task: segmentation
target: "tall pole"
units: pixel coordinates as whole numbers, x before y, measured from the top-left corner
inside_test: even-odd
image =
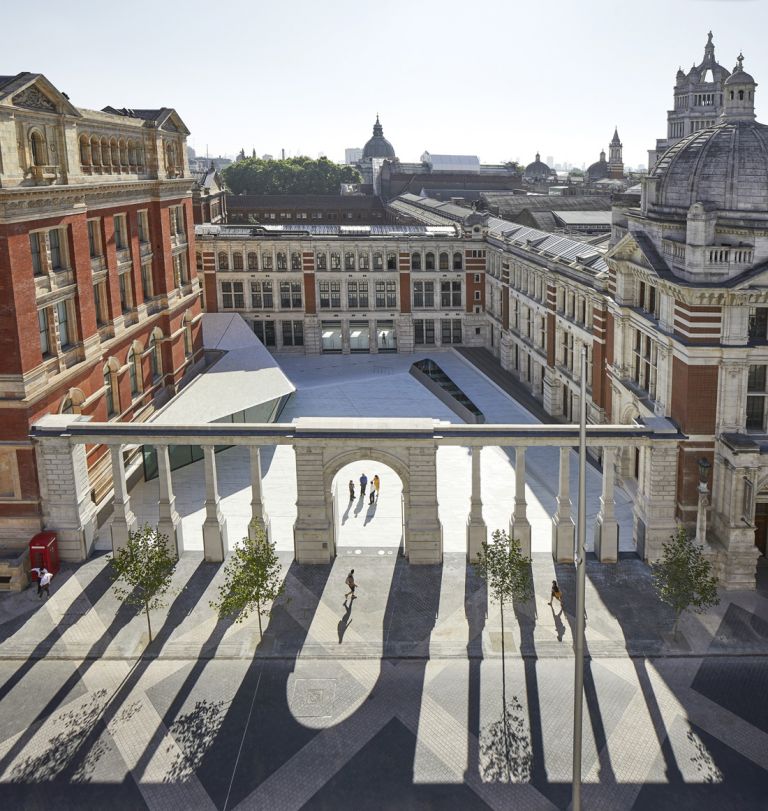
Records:
[[[575,669],[574,680],[573,772],[572,777],[572,811],[581,811],[582,745],[583,690],[584,676],[585,597],[585,580],[586,492],[586,347],[582,347],[580,362],[581,373],[580,388],[579,454],[578,465],[578,502],[576,539],[574,553],[577,586],[576,599],[576,628],[574,640]]]

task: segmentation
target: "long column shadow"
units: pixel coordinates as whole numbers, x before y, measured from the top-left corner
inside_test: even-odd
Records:
[[[479,775],[480,767],[480,753],[479,749],[481,714],[481,671],[483,659],[483,635],[488,607],[487,590],[485,582],[476,572],[473,566],[468,564],[466,568],[464,604],[468,630],[467,654],[469,663],[467,718],[467,751],[468,755],[467,776]]]

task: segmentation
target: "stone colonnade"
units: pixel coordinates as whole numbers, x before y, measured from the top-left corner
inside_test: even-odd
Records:
[[[471,498],[466,531],[468,560],[475,560],[488,533],[482,514],[481,454],[484,447],[515,447],[515,491],[508,529],[527,557],[531,550],[531,531],[525,495],[527,448],[557,447],[560,457],[556,510],[552,518],[552,555],[557,562],[573,562],[575,529],[570,489],[570,455],[579,438],[577,426],[454,425],[427,419],[370,419],[302,418],[290,425],[209,424],[196,426],[154,426],[150,424],[91,423],[86,416],[57,415],[44,417],[31,431],[37,450],[47,527],[58,531],[69,560],[86,559],[95,531],[94,507],[90,500],[84,446],[100,444],[109,446],[114,480],[114,510],[111,530],[113,549],[121,548],[138,525],[127,487],[123,448],[127,445],[152,445],[157,451],[159,487],[159,529],[168,539],[170,551],[178,557],[184,549],[181,521],[176,509],[169,455],[169,444],[202,446],[204,455],[205,489],[204,556],[207,561],[222,562],[228,550],[227,519],[222,513],[217,478],[215,448],[219,445],[248,445],[250,450],[251,523],[270,531],[263,503],[260,446],[290,444],[296,453],[297,515],[294,527],[294,552],[297,563],[329,563],[335,555],[332,479],[343,466],[359,459],[374,459],[392,468],[403,482],[403,547],[409,563],[438,564],[443,560],[442,528],[438,513],[436,456],[438,447],[448,445],[469,447],[471,455]],[[614,506],[614,467],[617,449],[633,444],[645,448],[645,462],[634,510],[635,544],[645,559],[654,560],[675,527],[675,477],[676,429],[660,417],[637,426],[589,426],[588,444],[603,454],[603,483],[595,529],[594,551],[603,563],[618,560],[618,529]]]

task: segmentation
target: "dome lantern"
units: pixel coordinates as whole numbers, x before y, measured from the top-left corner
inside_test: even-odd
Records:
[[[744,56],[740,53],[732,73],[726,80],[723,87],[724,93],[724,107],[720,118],[722,122],[739,121],[755,121],[754,102],[754,95],[757,84],[752,76],[743,69]]]

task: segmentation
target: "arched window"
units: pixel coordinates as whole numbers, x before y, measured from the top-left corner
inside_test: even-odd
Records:
[[[153,381],[157,381],[162,376],[162,359],[159,344],[155,335],[152,335],[149,342],[149,347]]]
[[[241,252],[234,252],[233,255],[233,269],[237,271],[243,271],[243,256]]]
[[[127,145],[128,157],[128,162],[130,167],[135,167],[137,163],[137,157],[136,146],[135,141],[129,140]]]
[[[100,166],[102,162],[101,152],[101,148],[100,143],[98,138],[92,136],[90,144],[91,159],[93,166]]]
[[[377,252],[373,256],[373,269],[374,271],[383,269],[383,258],[382,254]]]
[[[453,255],[453,270],[462,270],[462,256],[461,252],[456,251]]]
[[[248,270],[254,270],[254,271],[258,269],[258,258],[256,252],[248,252],[247,258]]]
[[[136,148],[136,152],[137,168],[141,171],[144,167],[144,147],[142,143],[137,143]]]
[[[110,148],[111,162],[114,168],[118,169],[120,164],[120,160],[119,147],[117,141],[113,138],[110,144]]]
[[[294,271],[300,271],[302,268],[301,254],[298,252],[291,252],[291,269]]]
[[[327,270],[327,255],[323,252],[316,252],[316,270]]]
[[[166,162],[168,171],[171,172],[175,171],[177,163],[176,148],[175,142],[169,141],[167,145],[166,152]]]
[[[287,270],[287,257],[286,253],[282,252],[278,252],[276,256],[277,262],[277,271],[283,271]]]
[[[223,252],[218,253],[218,262],[219,270],[229,270],[229,259],[227,253]]]
[[[355,270],[355,253],[351,251],[346,251],[345,254],[344,265],[346,270]]]
[[[188,312],[183,317],[184,342],[185,356],[190,357],[193,353],[192,329],[191,324],[191,317]]]
[[[425,270],[435,270],[435,256],[433,252],[428,252],[425,256]]]
[[[140,372],[140,357],[136,352],[134,348],[131,348],[127,357],[127,361],[130,383],[130,389],[132,398],[137,396],[140,390],[139,386]]]
[[[101,158],[102,164],[104,168],[107,172],[111,172],[110,165],[110,148],[108,140],[105,138],[101,138]]]
[[[116,415],[119,409],[119,396],[115,382],[115,375],[108,362],[104,367],[103,372],[104,387],[107,417],[110,418]]]
[[[341,258],[339,253],[332,252],[330,256],[330,266],[331,270],[337,270],[341,268]]]
[[[415,251],[411,256],[411,270],[421,270],[422,266],[421,261],[421,255]]]
[[[738,96],[739,100],[743,100],[744,98],[744,92],[743,90],[739,90],[738,92]]]
[[[395,253],[391,252],[387,254],[387,270],[397,270],[397,256]]]
[[[128,158],[128,150],[127,145],[125,141],[121,139],[119,143],[120,163],[122,167],[127,168],[129,163]]]
[[[63,401],[60,410],[60,414],[74,414],[74,407],[72,401],[70,397],[66,397]]]
[[[59,411],[62,414],[80,414],[82,411],[82,406],[85,401],[85,397],[81,389],[75,388],[71,388],[62,402]]]
[[[441,252],[439,256],[439,270],[449,270],[449,254],[446,252]]]
[[[46,164],[47,160],[47,151],[45,146],[45,142],[42,135],[39,131],[36,130],[31,133],[30,138],[31,151],[33,164],[36,166],[41,166]]]
[[[80,156],[81,164],[84,166],[89,166],[91,162],[90,149],[90,145],[88,136],[84,135],[79,138]]]

